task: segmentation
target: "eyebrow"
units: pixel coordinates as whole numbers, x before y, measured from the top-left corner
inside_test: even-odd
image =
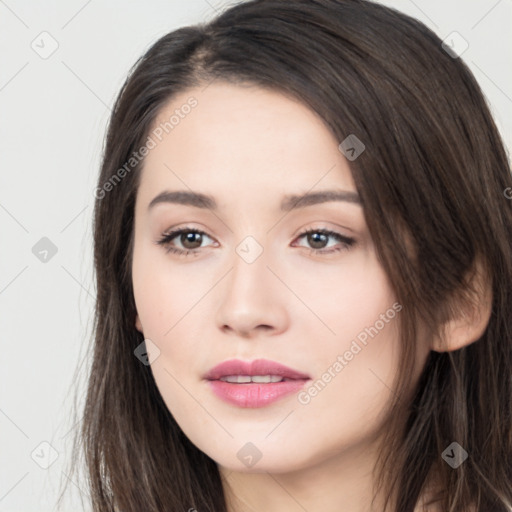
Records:
[[[356,192],[339,190],[327,190],[294,195],[286,195],[281,202],[280,207],[281,211],[288,211],[326,202],[337,201],[343,201],[360,205],[361,201],[359,196]],[[168,203],[179,204],[201,208],[214,210],[218,210],[218,205],[215,199],[211,196],[196,192],[188,191],[164,191],[159,194],[149,203],[148,210],[150,210],[159,203]]]

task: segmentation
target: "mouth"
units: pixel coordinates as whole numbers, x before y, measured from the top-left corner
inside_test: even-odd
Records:
[[[281,377],[277,375],[230,375],[221,377],[214,380],[220,380],[226,382],[238,384],[253,383],[273,383],[294,380],[289,378]]]
[[[207,380],[224,380],[228,382],[238,383],[259,382],[278,382],[282,380],[301,380],[310,379],[310,376],[297,370],[288,367],[280,363],[265,359],[257,359],[249,362],[235,359],[225,361],[214,367],[203,377]]]
[[[263,407],[300,390],[310,379],[309,375],[276,362],[263,359],[259,359],[249,362],[234,360],[226,361],[212,368],[204,377],[209,384],[215,395],[222,400],[238,407],[251,408]]]

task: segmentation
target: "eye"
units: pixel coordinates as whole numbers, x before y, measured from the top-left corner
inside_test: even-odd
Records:
[[[210,238],[206,233],[200,230],[189,228],[180,228],[164,234],[162,236],[156,243],[165,247],[166,249],[166,254],[170,252],[181,255],[186,255],[198,252],[197,250],[201,247],[204,237]],[[178,243],[180,243],[182,247],[177,247],[171,244],[174,239],[177,239]]]
[[[320,254],[333,253],[348,249],[356,243],[355,239],[327,229],[310,229],[298,235],[298,239],[305,238],[306,240],[312,247],[305,247],[315,254]],[[337,240],[339,246],[333,245],[335,246],[325,250],[329,247],[328,243],[330,238]]]
[[[205,237],[212,239],[203,231],[192,228],[181,228],[163,234],[156,244],[166,247],[166,253],[172,253],[185,256],[198,253],[201,247]],[[312,247],[300,246],[308,249],[315,254],[321,254],[334,253],[343,250],[347,250],[356,243],[355,239],[327,229],[310,229],[300,234],[297,239],[304,238]],[[329,246],[329,239],[333,239],[337,241],[339,245]],[[181,247],[175,245],[175,239]]]

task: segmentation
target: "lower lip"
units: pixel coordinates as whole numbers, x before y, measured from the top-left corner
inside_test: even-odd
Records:
[[[275,383],[243,383],[241,384],[231,383],[219,380],[210,380],[209,383],[214,393],[221,399],[231,404],[244,408],[259,408],[273,403],[286,396],[299,391],[308,380],[297,380],[283,381]]]

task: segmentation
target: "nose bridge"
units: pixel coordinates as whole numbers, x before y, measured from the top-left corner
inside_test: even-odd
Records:
[[[267,267],[270,263],[270,251],[265,250],[264,246],[257,241],[255,237],[248,235],[235,247],[235,253],[231,260],[231,272],[223,287],[218,310],[218,324],[220,328],[232,330],[245,335],[252,330],[262,326],[266,329],[283,329],[286,314],[280,299],[281,295],[276,287],[277,283],[274,275]]]
[[[232,270],[228,286],[227,295],[231,295],[237,300],[239,304],[257,301],[259,296],[265,292],[269,292],[268,274],[270,274],[268,267],[270,253],[253,236],[249,235],[244,238],[235,248],[235,253],[232,259]]]

